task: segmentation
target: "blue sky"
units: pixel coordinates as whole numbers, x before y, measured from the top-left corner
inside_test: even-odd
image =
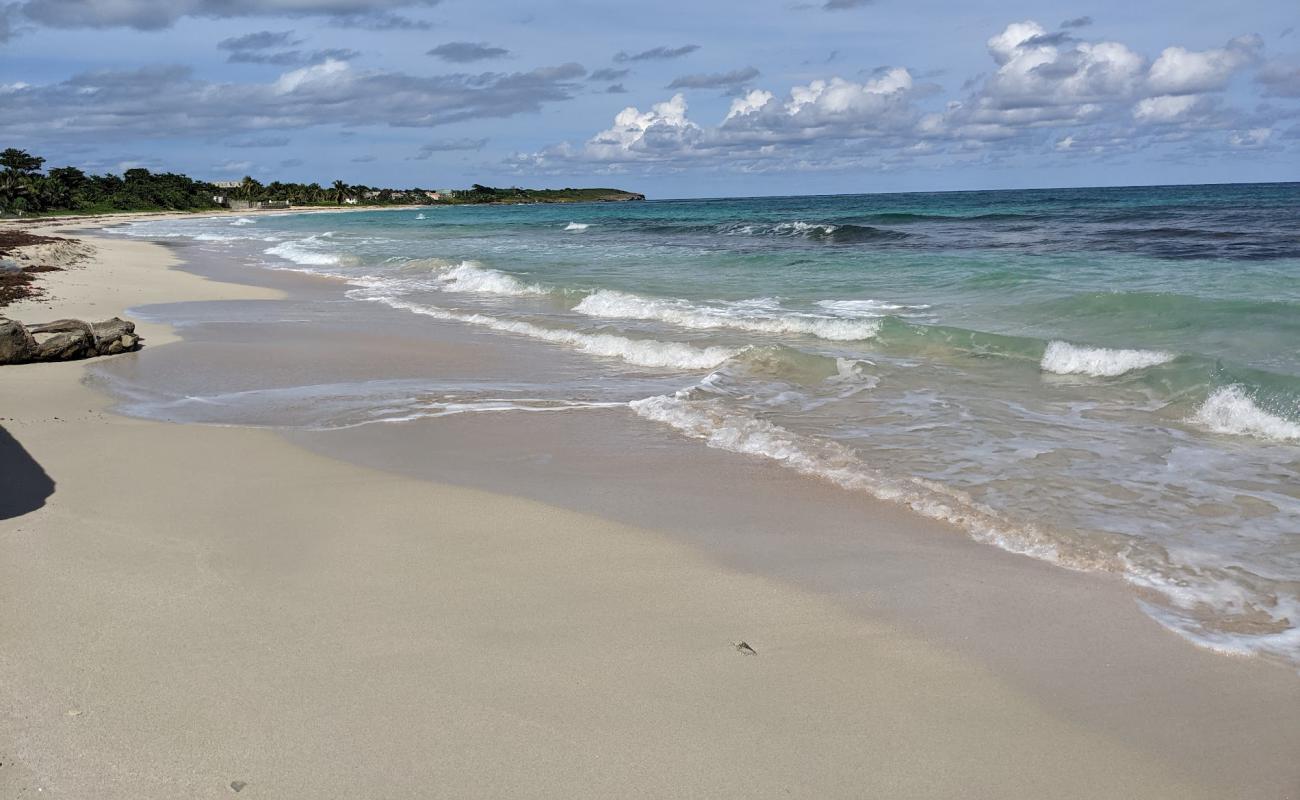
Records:
[[[1294,2],[1101,2],[964,4],[889,0],[756,0],[749,2],[470,2],[466,0],[0,0],[0,141],[99,172],[139,166],[209,177],[363,182],[374,185],[462,186],[472,182],[537,186],[615,185],[665,197],[1239,181],[1300,180],[1300,10]]]

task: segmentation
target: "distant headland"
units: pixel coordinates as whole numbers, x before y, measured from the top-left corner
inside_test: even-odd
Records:
[[[329,185],[275,181],[264,184],[248,175],[237,181],[205,181],[174,173],[154,173],[142,168],[127,169],[121,174],[92,175],[72,166],[44,169],[46,159],[12,147],[0,152],[0,217],[152,211],[198,211],[224,209],[265,209],[306,207],[357,206],[513,204],[644,201],[643,194],[608,188],[528,189],[514,187],[498,188],[475,183],[468,189],[388,188],[334,181]]]

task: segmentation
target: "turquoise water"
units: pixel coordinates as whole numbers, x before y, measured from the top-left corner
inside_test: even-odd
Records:
[[[668,434],[781,463],[801,473],[911,506],[922,514],[952,522],[980,540],[1072,568],[1117,573],[1138,587],[1151,616],[1200,645],[1300,661],[1300,184],[1251,185],[738,199],[559,206],[480,207],[154,222],[134,226],[131,235],[190,237],[228,253],[256,253],[258,265],[345,277],[351,300],[472,328],[539,351],[528,397],[441,386],[437,397],[398,407],[375,386],[372,421],[393,421],[478,410],[627,407]],[[585,357],[591,371],[546,381],[547,352]],[[344,424],[322,402],[318,426]],[[347,388],[353,422],[364,386]],[[189,414],[201,422],[211,413],[196,401]],[[255,419],[258,394],[241,394]]]

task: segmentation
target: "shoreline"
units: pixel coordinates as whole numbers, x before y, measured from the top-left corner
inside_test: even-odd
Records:
[[[516,492],[482,491],[493,465],[435,460],[426,481],[401,473],[400,442],[378,442],[362,467],[304,451],[277,433],[150,422],[109,414],[110,400],[83,383],[84,364],[42,364],[12,368],[3,376],[17,399],[1,423],[56,483],[44,507],[0,522],[0,542],[13,551],[4,576],[6,606],[20,611],[0,629],[0,640],[37,663],[0,656],[6,686],[42,689],[14,699],[17,720],[0,715],[0,748],[12,748],[46,796],[207,796],[228,792],[216,773],[247,782],[252,796],[308,796],[308,791],[361,794],[441,789],[472,777],[479,794],[544,794],[574,796],[625,791],[628,779],[648,794],[778,795],[778,787],[827,796],[1274,796],[1297,776],[1276,763],[1272,774],[1244,787],[1213,776],[1219,731],[1188,732],[1222,712],[1214,697],[1206,709],[1187,708],[1183,760],[1160,747],[1135,747],[1132,733],[1078,716],[1092,692],[1121,693],[1126,703],[1141,704],[1144,682],[1175,680],[1189,669],[1211,683],[1267,673],[1260,666],[1192,650],[1180,641],[1115,656],[1120,674],[1090,674],[1076,667],[1070,704],[1050,702],[1051,684],[1027,690],[1025,677],[977,647],[960,651],[956,631],[908,627],[879,597],[855,597],[786,568],[781,575],[782,549],[769,540],[756,556],[732,540],[711,552],[657,525],[565,510],[562,491],[530,499],[526,465],[514,471]],[[59,313],[110,316],[129,306],[182,300],[283,300],[277,289],[218,282],[178,270],[168,249],[143,241],[102,240],[94,269],[56,274],[71,298]],[[897,530],[874,552],[896,560],[936,557],[935,575],[918,584],[938,590],[956,565],[951,553],[1001,565],[1012,587],[962,583],[962,597],[1008,607],[1027,572],[1019,558],[972,543],[924,545],[921,552]],[[700,452],[697,467],[780,490],[793,482],[730,455]],[[112,494],[96,477],[103,453],[130,451],[132,493]],[[1089,575],[1038,584],[1041,598],[1058,595],[1048,614],[1086,614],[1067,610]],[[439,426],[445,453],[461,455],[489,432],[482,425]],[[342,725],[346,741],[389,771],[363,770],[322,739],[330,725]],[[142,322],[147,350],[128,358],[154,359],[180,338],[165,324]],[[1012,660],[1039,661],[1041,675],[1068,665],[1042,651],[1062,642],[1026,641]],[[913,574],[869,571],[873,594],[907,592]],[[1180,652],[1169,679],[1133,673],[1149,655]],[[475,745],[446,741],[425,716],[447,700],[457,709],[442,722]],[[105,785],[86,782],[106,757],[129,765]],[[181,711],[196,712],[222,734],[195,740]],[[95,760],[74,779],[54,775],[60,756]],[[395,741],[380,735],[376,715],[405,721]],[[504,752],[530,752],[537,758],[513,767],[493,763]],[[717,512],[722,519],[702,537],[720,539],[736,508]],[[906,527],[902,514],[878,513],[874,527]],[[257,454],[240,458],[243,475],[219,469],[229,453]],[[250,694],[209,660],[263,687]],[[144,671],[115,683],[103,670],[124,666]],[[843,502],[827,487],[812,489],[809,502]],[[69,594],[46,608],[44,585],[57,585]],[[743,637],[760,651],[755,659],[730,648]],[[183,743],[149,752],[153,737],[176,737]],[[1286,727],[1265,746],[1284,756]],[[259,488],[292,476],[270,501]],[[145,678],[162,682],[162,702],[149,696]],[[150,731],[123,715],[123,708],[141,711]],[[118,274],[101,271],[106,262],[135,265]],[[238,715],[218,707],[222,701],[259,699],[238,704]],[[160,654],[165,664],[142,663],[139,653]],[[288,685],[295,674],[310,676],[307,688]],[[972,630],[983,633],[995,622],[974,619]],[[260,730],[246,743],[225,738]],[[411,766],[435,752],[435,766]],[[257,642],[262,650],[219,642]]]

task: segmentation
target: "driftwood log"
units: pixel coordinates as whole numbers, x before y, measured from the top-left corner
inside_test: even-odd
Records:
[[[41,324],[26,326],[19,322],[0,317],[0,365],[34,362],[61,361],[115,354],[138,349],[142,340],[135,332],[135,323],[115,317],[101,322],[89,323],[79,320],[67,319]]]

